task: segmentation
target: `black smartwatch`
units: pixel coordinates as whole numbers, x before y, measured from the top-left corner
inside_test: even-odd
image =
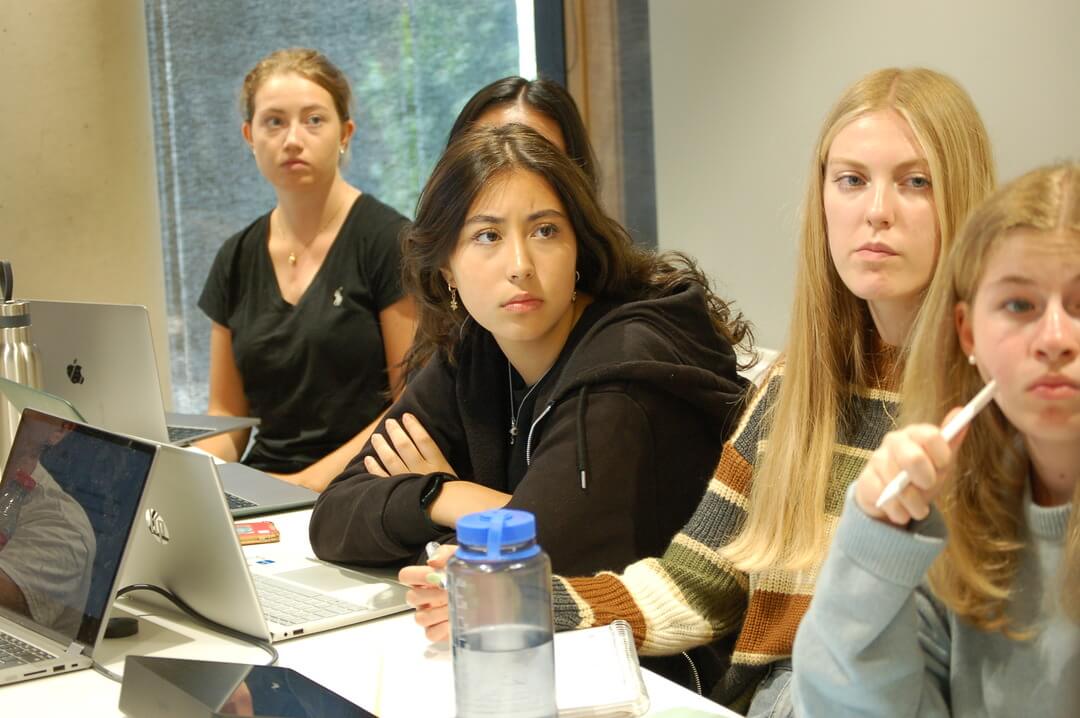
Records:
[[[446,482],[455,480],[456,476],[443,472],[437,472],[430,476],[420,496],[420,506],[423,510],[427,510],[440,494],[443,486]]]

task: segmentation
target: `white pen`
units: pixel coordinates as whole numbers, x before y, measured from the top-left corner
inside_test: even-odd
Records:
[[[943,427],[941,433],[946,442],[951,442],[991,400],[996,389],[996,381],[992,379]],[[897,496],[910,482],[910,478],[906,470],[902,470],[890,481],[881,494],[875,504],[876,508],[880,509],[883,505]]]
[[[446,576],[444,571],[437,571],[433,570],[425,576],[428,584],[442,588],[446,588]],[[435,557],[441,545],[435,541],[429,541],[425,546],[426,559],[430,560]]]

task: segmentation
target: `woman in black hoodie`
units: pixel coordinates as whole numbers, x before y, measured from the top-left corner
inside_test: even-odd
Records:
[[[620,568],[640,557],[658,554],[690,515],[704,491],[724,441],[738,418],[746,382],[737,375],[733,345],[750,340],[746,324],[709,290],[707,280],[688,258],[675,254],[658,256],[635,246],[623,228],[603,213],[588,177],[566,155],[528,127],[511,125],[470,131],[452,143],[436,167],[419,200],[414,224],[403,237],[405,283],[419,305],[417,339],[405,362],[411,381],[372,440],[318,499],[310,524],[311,545],[321,558],[364,565],[393,565],[417,560],[428,540],[452,541],[455,521],[466,513],[505,506],[531,511],[537,516],[538,538],[557,572],[571,574]]]

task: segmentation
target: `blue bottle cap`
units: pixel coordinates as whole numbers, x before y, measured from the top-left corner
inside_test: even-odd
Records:
[[[463,558],[474,560],[482,559],[499,560],[514,558],[525,558],[539,552],[539,547],[534,544],[526,549],[504,552],[504,547],[518,549],[523,544],[534,541],[536,536],[536,527],[534,514],[526,511],[507,509],[498,509],[469,514],[458,520],[456,527],[458,541],[461,545],[458,550],[457,555]]]

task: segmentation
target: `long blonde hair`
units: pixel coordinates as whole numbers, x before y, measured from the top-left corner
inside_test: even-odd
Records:
[[[1043,231],[1066,230],[1076,233],[1080,243],[1080,164],[1070,163],[1036,169],[1003,187],[972,214],[943,265],[924,304],[923,314],[915,326],[905,376],[902,422],[938,422],[951,407],[963,404],[984,385],[978,371],[970,365],[956,333],[954,314],[958,302],[973,302],[987,262],[996,247],[1016,229]],[[946,549],[929,573],[932,589],[956,614],[984,630],[999,630],[1014,636],[1021,627],[1010,625],[1006,610],[1024,539],[1023,499],[1028,471],[1016,430],[994,403],[974,420],[955,457],[951,476],[937,502],[947,522],[949,538]],[[1075,493],[1064,560],[1067,592],[1080,589],[1080,518],[1076,510],[1080,489]]]
[[[747,572],[773,568],[803,569],[819,558],[825,538],[826,521],[823,509],[832,468],[838,425],[847,419],[840,410],[853,385],[866,386],[871,382],[873,327],[866,303],[853,295],[840,279],[829,254],[823,200],[825,169],[831,144],[837,133],[857,118],[879,110],[893,109],[905,119],[927,157],[940,231],[942,257],[948,249],[955,230],[969,212],[994,187],[995,177],[989,140],[982,121],[966,92],[950,78],[929,69],[887,69],[875,71],[848,87],[826,118],[813,155],[803,212],[795,291],[783,381],[767,423],[770,440],[755,471],[743,530],[724,550],[737,567]]]

